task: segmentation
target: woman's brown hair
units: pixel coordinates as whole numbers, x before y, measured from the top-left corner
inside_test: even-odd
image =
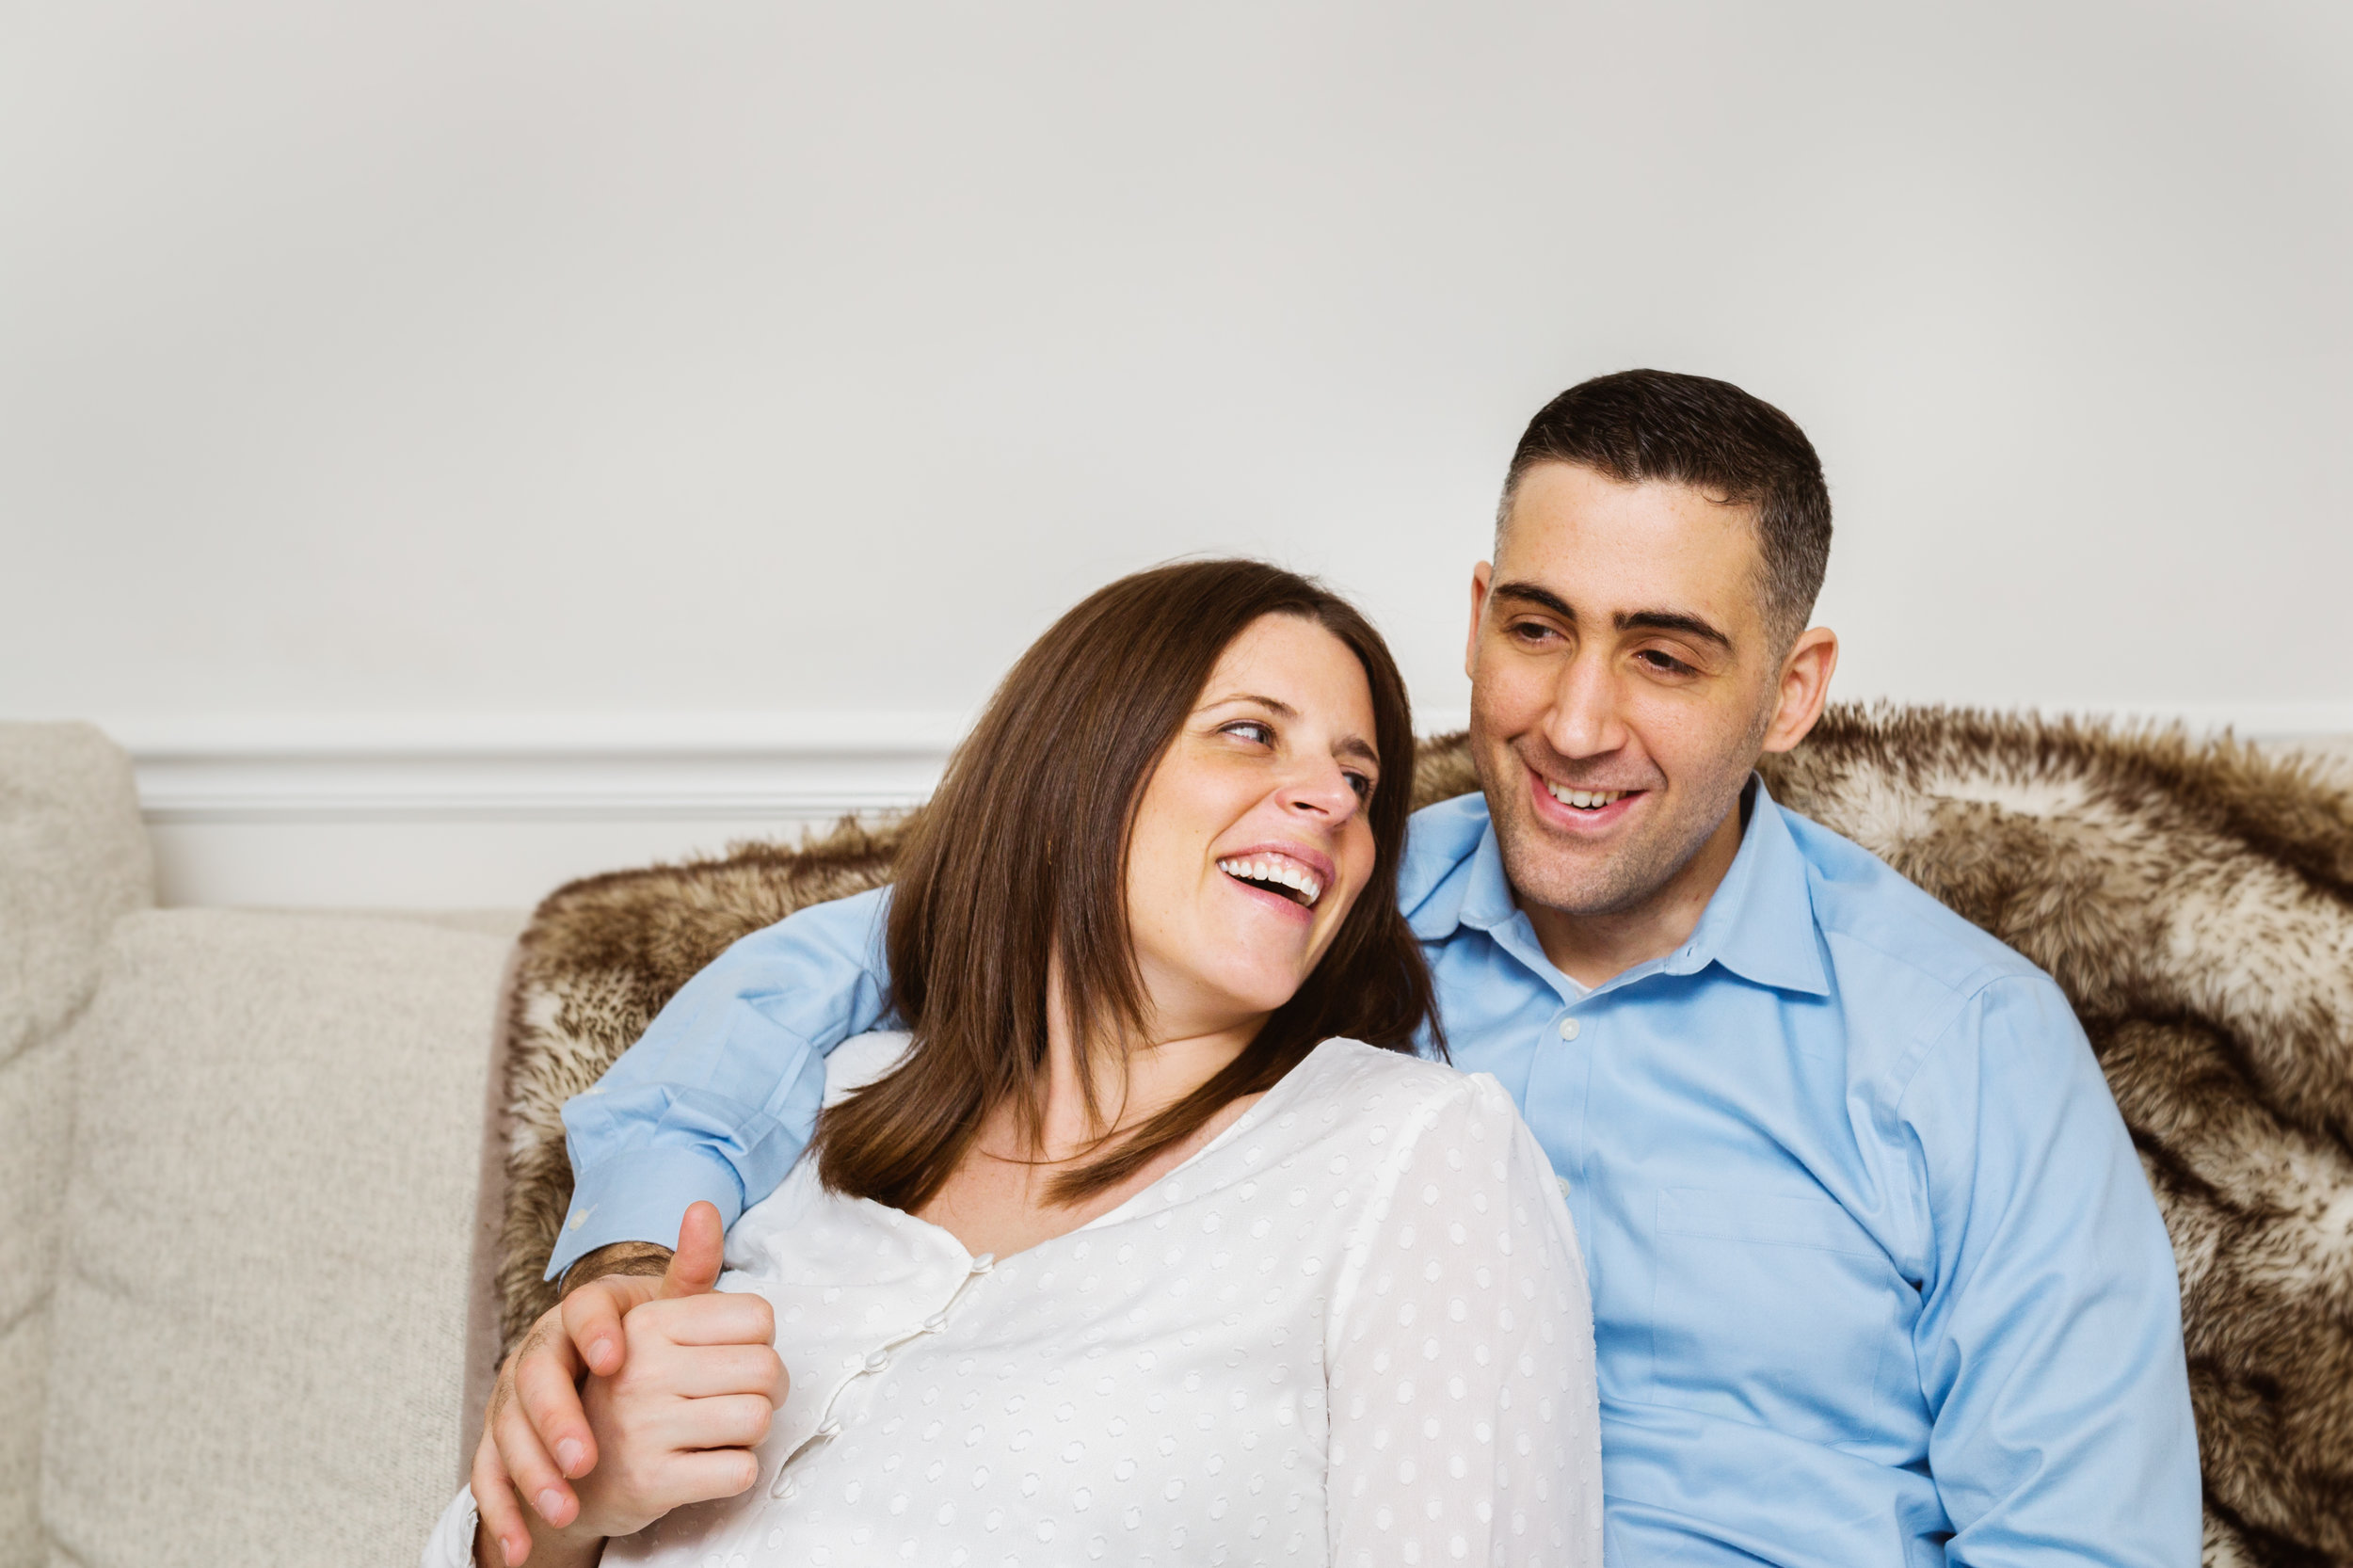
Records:
[[[1238,1097],[1269,1089],[1324,1039],[1338,1035],[1408,1051],[1421,1030],[1443,1051],[1423,953],[1397,906],[1396,879],[1410,808],[1414,742],[1408,695],[1384,640],[1358,611],[1317,582],[1258,561],[1223,559],[1168,565],[1112,582],[1067,612],[1017,661],[958,750],[899,857],[886,941],[895,1010],[914,1040],[899,1068],[822,1115],[812,1147],[827,1188],[912,1211],[939,1191],[990,1112],[1011,1105],[1034,1140],[1046,1093],[1049,964],[1059,957],[1086,1096],[1098,1106],[1092,1044],[1144,1038],[1148,1009],[1131,942],[1125,901],[1129,836],[1146,786],[1230,643],[1263,616],[1292,616],[1325,628],[1356,655],[1371,693],[1381,775],[1367,809],[1376,865],[1318,967],[1229,1065],[1095,1160],[1057,1176],[1050,1198],[1067,1204],[1117,1184]]]

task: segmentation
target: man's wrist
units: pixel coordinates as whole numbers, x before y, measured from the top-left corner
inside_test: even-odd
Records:
[[[558,1287],[560,1299],[597,1278],[612,1275],[659,1276],[666,1270],[673,1249],[645,1241],[620,1241],[597,1248],[575,1260],[561,1275]]]

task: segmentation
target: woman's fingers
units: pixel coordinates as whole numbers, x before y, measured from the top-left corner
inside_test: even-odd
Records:
[[[647,1432],[664,1449],[679,1452],[751,1448],[766,1438],[773,1417],[773,1407],[762,1394],[734,1394],[681,1400],[666,1407]]]
[[[684,1297],[712,1291],[723,1269],[724,1226],[716,1206],[705,1200],[691,1204],[683,1214],[677,1246],[661,1280],[659,1293],[664,1297]]]
[[[668,1508],[736,1496],[749,1489],[759,1479],[760,1465],[757,1457],[744,1448],[680,1451],[671,1455],[661,1467],[660,1486]]]
[[[780,1404],[790,1385],[781,1361],[773,1349],[765,1345],[726,1344],[722,1345],[678,1347],[670,1352],[677,1360],[663,1381],[667,1390],[688,1400],[732,1395],[760,1395],[774,1404]]]
[[[765,1298],[749,1292],[710,1292],[648,1302],[631,1312],[627,1326],[632,1336],[654,1335],[680,1346],[772,1345],[775,1332],[774,1309]]]

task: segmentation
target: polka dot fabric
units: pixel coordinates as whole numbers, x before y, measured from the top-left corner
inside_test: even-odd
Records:
[[[1600,1565],[1601,1495],[1591,1306],[1582,1266],[1554,1173],[1497,1082],[1348,1041],[1330,1041],[1199,1153],[1133,1199],[1079,1229],[1009,1259],[973,1258],[947,1232],[881,1205],[826,1194],[806,1164],[730,1231],[725,1289],[759,1290],[774,1303],[792,1390],[760,1451],[760,1480],[744,1496],[683,1510],[606,1550],[605,1562],[707,1568],[761,1565],[1177,1563]],[[876,1075],[897,1054],[899,1036],[845,1045],[831,1088]]]

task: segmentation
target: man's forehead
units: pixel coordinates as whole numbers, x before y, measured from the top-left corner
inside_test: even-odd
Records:
[[[1586,467],[1541,462],[1525,472],[1497,542],[1495,580],[1539,583],[1582,615],[1611,615],[1666,609],[1700,614],[1720,624],[1748,620],[1763,615],[1761,545],[1751,506],[1726,504],[1705,490],[1663,480],[1623,484]]]

